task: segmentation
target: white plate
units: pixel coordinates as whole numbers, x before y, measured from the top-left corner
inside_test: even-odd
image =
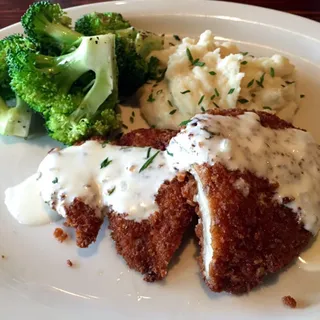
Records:
[[[0,138],[1,159],[0,183],[0,318],[6,320],[22,318],[27,319],[72,319],[83,320],[102,316],[106,319],[200,319],[258,319],[319,319],[320,309],[320,274],[306,272],[293,265],[250,294],[239,297],[212,293],[202,284],[195,258],[198,253],[193,239],[181,249],[165,281],[153,284],[144,283],[140,275],[128,269],[122,259],[116,254],[106,229],[101,230],[98,242],[88,249],[78,249],[73,241],[60,245],[52,236],[55,225],[36,227],[21,226],[10,217],[3,203],[5,188],[19,182],[35,171],[40,160],[55,143],[47,137],[35,137],[27,141],[10,138]],[[74,8],[68,10],[73,19],[91,11],[120,11],[136,26],[157,32],[196,36],[206,29],[211,29],[216,35],[237,42],[242,49],[257,55],[268,55],[279,52],[289,57],[297,66],[300,92],[306,95],[302,109],[297,118],[296,124],[311,131],[320,142],[320,129],[318,124],[320,116],[319,102],[320,74],[320,24],[295,16],[261,8],[224,2],[176,1],[162,1],[130,2],[123,1],[95,4]],[[293,296],[304,306],[295,310],[286,309],[281,302],[281,297],[289,294]],[[0,31],[0,37],[22,31],[20,23]],[[67,268],[66,259],[71,259],[75,264],[75,268]]]

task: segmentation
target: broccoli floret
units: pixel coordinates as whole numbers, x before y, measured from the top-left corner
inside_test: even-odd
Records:
[[[26,103],[18,97],[16,99],[16,106],[10,108],[5,101],[0,97],[0,134],[2,135],[23,137],[24,138],[28,136],[31,121],[32,113],[30,109]]]
[[[16,96],[10,86],[11,79],[9,75],[7,61],[7,54],[9,50],[15,50],[35,48],[32,42],[25,38],[21,35],[15,34],[1,40],[0,43],[0,135],[6,135],[24,137],[28,136],[29,129],[31,121],[32,113],[27,104],[20,98]],[[9,106],[7,102],[12,102],[13,99],[16,99],[16,106]]]
[[[7,100],[15,98],[15,94],[12,90],[10,86],[10,82],[11,80],[8,71],[8,66],[6,60],[8,50],[14,49],[17,50],[20,48],[26,48],[35,49],[35,45],[28,39],[19,34],[15,34],[0,40],[0,96],[5,100]]]
[[[138,54],[145,58],[153,51],[163,49],[164,43],[164,37],[153,33],[144,31],[141,31],[137,33],[136,41],[135,39],[136,50]]]
[[[86,36],[91,36],[110,33],[115,30],[125,29],[131,27],[130,23],[124,19],[120,13],[109,12],[105,13],[101,13],[93,12],[95,13],[86,14],[76,21],[75,28],[76,31]]]
[[[12,78],[11,85],[18,95],[28,103],[35,111],[39,112],[44,116],[49,133],[53,138],[69,145],[93,135],[105,135],[113,129],[118,128],[120,123],[119,118],[115,110],[118,99],[117,78],[117,68],[115,60],[115,35],[109,34],[95,37],[83,37],[80,46],[74,51],[68,54],[56,57],[42,55],[30,50],[10,51],[8,55],[9,73]],[[84,83],[85,78],[90,82]],[[90,77],[94,71],[94,78]]]
[[[21,20],[23,26],[26,33],[30,39],[39,44],[40,48],[43,53],[58,54],[62,52],[69,52],[74,46],[78,46],[82,35],[77,32],[70,29],[71,22],[71,18],[68,17],[62,9],[59,4],[54,4],[48,1],[42,1],[33,3],[23,16]]]

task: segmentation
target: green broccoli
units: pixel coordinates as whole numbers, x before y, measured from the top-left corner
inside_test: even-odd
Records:
[[[27,104],[12,91],[10,84],[11,79],[9,75],[7,61],[7,54],[9,50],[14,50],[35,48],[34,44],[20,34],[16,34],[5,38],[0,41],[0,135],[6,135],[24,137],[28,136],[29,129],[31,121],[32,113]],[[16,99],[16,106],[8,106],[13,103],[13,99]]]
[[[123,19],[122,15],[119,13],[108,12],[106,13],[101,13],[93,12],[95,13],[86,14],[76,21],[75,30],[87,36],[91,36],[109,33],[113,31],[123,29],[130,28],[131,26],[129,22]]]
[[[70,52],[73,48],[78,46],[81,41],[82,35],[77,32],[70,29],[71,22],[71,18],[68,17],[62,9],[59,4],[54,4],[48,1],[40,1],[32,4],[23,16],[21,20],[25,32],[31,40],[40,45],[41,52],[59,55],[61,53]]]
[[[109,33],[116,33],[116,53],[119,72],[119,91],[122,96],[127,96],[132,94],[148,80],[148,63],[145,59],[148,54],[153,50],[159,50],[163,48],[163,37],[157,35],[149,32],[139,31],[132,27],[130,25],[120,14],[112,13],[95,13],[85,15],[76,22],[75,28],[77,32],[82,33],[87,36]]]
[[[9,73],[12,79],[11,85],[15,92],[36,111],[41,113],[45,119],[50,136],[64,143],[70,145],[77,141],[95,135],[104,135],[119,127],[120,121],[115,109],[118,101],[117,76],[117,68],[115,60],[115,35],[110,34],[94,37],[83,37],[79,47],[71,53],[56,57],[43,55],[31,50],[11,50],[8,54]]]
[[[9,107],[5,101],[0,97],[0,134],[2,135],[23,137],[24,138],[28,136],[31,121],[32,113],[30,109],[27,104],[18,97],[17,96],[16,103],[16,107]]]

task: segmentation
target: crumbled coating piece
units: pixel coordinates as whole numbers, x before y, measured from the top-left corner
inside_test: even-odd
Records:
[[[295,307],[296,309],[297,304],[296,300],[291,296],[285,296],[281,298],[283,299],[282,300],[283,304],[289,307],[294,309]]]
[[[56,228],[54,231],[54,236],[58,241],[62,243],[68,238],[68,234],[61,228]]]
[[[69,259],[67,261],[67,265],[70,267],[74,266],[73,265],[72,261]]]
[[[4,259],[7,257],[5,255],[1,255],[1,258]]]

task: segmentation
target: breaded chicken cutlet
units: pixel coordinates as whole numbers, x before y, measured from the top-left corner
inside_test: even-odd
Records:
[[[164,278],[166,276],[168,266],[173,255],[179,247],[185,232],[190,224],[195,213],[193,202],[187,202],[185,196],[194,186],[194,179],[188,174],[183,174],[176,177],[170,181],[166,181],[160,188],[155,200],[159,207],[159,211],[150,216],[147,220],[139,222],[128,220],[125,217],[114,212],[108,214],[109,220],[109,227],[113,240],[115,241],[117,252],[123,256],[129,267],[145,275],[144,279],[150,282]],[[172,137],[176,134],[176,132],[167,130],[147,129],[139,129],[123,136],[116,144],[124,146],[152,147],[157,149],[164,150]]]
[[[194,207],[192,202],[187,202],[184,195],[189,192],[188,188],[193,186],[193,178],[188,174],[181,174],[169,181],[165,181],[161,186],[155,198],[159,211],[154,213],[147,219],[137,222],[133,220],[126,219],[126,215],[112,211],[107,214],[112,237],[115,242],[117,251],[125,260],[130,268],[134,269],[145,275],[145,280],[150,281],[159,280],[166,276],[168,265],[173,255],[180,245],[184,234],[195,214]],[[103,214],[99,217],[92,208],[77,198],[66,209],[67,214],[66,225],[76,228],[77,245],[80,247],[86,247],[96,239],[103,220]],[[138,129],[123,136],[113,144],[128,147],[132,146],[139,147],[150,147],[164,151],[167,145],[176,132],[168,130],[146,129]],[[102,138],[97,138],[96,140],[103,142]]]
[[[217,162],[212,165],[207,163],[194,165],[191,171],[197,182],[198,189],[197,194],[188,195],[190,200],[197,199],[197,213],[199,217],[199,223],[196,228],[196,233],[199,239],[201,250],[199,261],[201,272],[206,283],[213,292],[225,291],[237,294],[247,292],[261,283],[266,276],[279,271],[290,263],[301,253],[312,237],[312,233],[306,230],[297,213],[285,205],[294,199],[283,199],[282,204],[275,200],[275,196],[278,185],[249,171],[231,170],[221,163]],[[281,120],[275,116],[262,112],[257,112],[262,126],[276,130],[293,128],[291,124]],[[218,115],[226,117],[237,117],[243,115],[246,111],[239,110],[209,111],[208,115]],[[213,135],[224,135],[220,131],[211,132],[207,127],[203,129]],[[190,126],[200,125],[195,121]],[[247,157],[254,157],[250,153]]]

